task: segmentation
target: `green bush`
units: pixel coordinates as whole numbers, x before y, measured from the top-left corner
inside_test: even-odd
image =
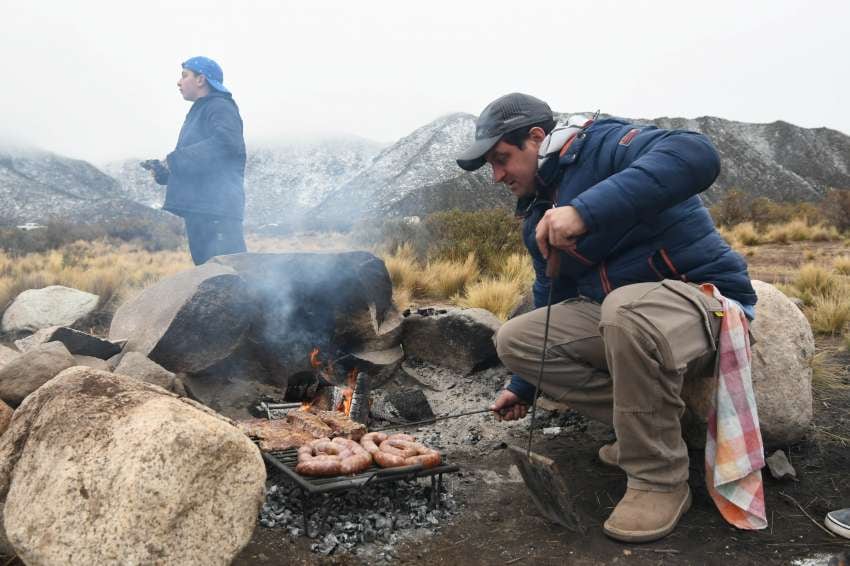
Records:
[[[487,273],[498,273],[503,259],[506,255],[525,252],[521,232],[522,221],[505,209],[492,209],[472,212],[452,211],[434,213],[425,218],[424,224],[430,235],[429,256],[436,259],[448,259],[456,261],[464,261],[471,252],[478,258],[480,268]]]
[[[821,204],[820,211],[824,218],[841,232],[845,232],[850,230],[850,190],[831,189],[826,194]]]

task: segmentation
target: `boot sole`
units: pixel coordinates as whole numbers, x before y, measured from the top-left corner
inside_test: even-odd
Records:
[[[850,539],[850,529],[848,526],[834,520],[828,515],[827,515],[824,522],[826,527],[835,534],[845,538]]]
[[[603,525],[603,532],[609,537],[619,541],[637,543],[654,541],[662,538],[668,535],[674,530],[682,516],[690,509],[692,501],[692,497],[690,489],[688,488],[687,496],[683,501],[678,511],[672,521],[659,529],[652,531],[627,531],[616,529]]]

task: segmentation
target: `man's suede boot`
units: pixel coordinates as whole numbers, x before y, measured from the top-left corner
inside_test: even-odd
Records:
[[[632,488],[628,488],[624,496],[603,526],[604,533],[614,539],[626,542],[648,542],[662,538],[673,531],[682,515],[691,507],[691,494],[687,482],[681,484],[669,492],[649,491]]]

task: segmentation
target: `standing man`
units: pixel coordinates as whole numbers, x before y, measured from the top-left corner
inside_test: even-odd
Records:
[[[184,218],[190,251],[194,263],[199,266],[213,256],[237,253],[246,251],[243,234],[244,196],[244,174],[246,158],[242,118],[230,92],[223,84],[223,71],[216,62],[206,57],[198,56],[185,61],[177,85],[184,99],[193,103],[182,126],[175,150],[169,154],[164,161],[152,160],[143,162],[142,166],[152,171],[157,184],[168,185],[163,209]]]
[[[554,285],[546,363],[540,389],[547,395],[615,428],[616,442],[599,449],[600,461],[620,468],[628,475],[627,491],[603,526],[606,535],[629,542],[656,540],[670,533],[692,502],[688,483],[688,454],[678,422],[686,407],[680,395],[684,379],[712,375],[723,307],[718,299],[706,295],[695,283],[712,283],[726,298],[736,301],[751,320],[756,300],[744,260],[723,241],[698,195],[712,184],[720,169],[719,156],[706,136],[693,132],[632,125],[614,118],[556,125],[548,104],[532,96],[516,93],[500,97],[485,108],[476,122],[475,142],[456,160],[461,168],[472,172],[489,162],[496,182],[504,183],[518,199],[517,211],[524,219],[523,237],[535,267],[534,297],[536,310],[506,322],[496,336],[498,355],[515,375],[491,408],[507,421],[524,417],[534,396],[543,343],[545,312],[550,286]]]

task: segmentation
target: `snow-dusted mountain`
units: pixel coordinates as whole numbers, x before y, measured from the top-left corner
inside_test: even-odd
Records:
[[[422,127],[380,152],[369,167],[346,183],[332,190],[316,210],[316,219],[337,226],[349,226],[363,217],[421,215],[436,211],[455,208],[470,210],[499,206],[510,206],[511,194],[503,187],[494,185],[490,180],[490,173],[485,167],[473,174],[460,170],[455,161],[456,156],[473,138],[475,117],[469,114],[457,113],[444,116]]]
[[[255,226],[276,225],[298,229],[306,224],[318,205],[333,191],[367,168],[382,146],[376,142],[357,137],[338,137],[311,141],[249,146],[246,167],[246,222]]]
[[[506,188],[492,184],[488,166],[471,175],[459,169],[454,160],[473,138],[474,115],[452,114],[437,119],[385,148],[374,142],[352,137],[273,144],[249,144],[246,172],[247,226],[277,225],[285,229],[350,226],[362,219],[417,215],[454,208],[471,210],[498,206],[513,207],[513,198]],[[850,136],[825,128],[807,129],[783,122],[750,124],[709,117],[693,119],[667,118],[634,121],[670,128],[686,128],[704,132],[712,138],[722,156],[722,174],[704,196],[710,204],[730,188],[780,201],[817,200],[829,187],[850,189]],[[74,220],[92,217],[92,205],[98,209],[97,217],[108,217],[111,209],[123,216],[137,208],[109,205],[110,199],[123,197],[135,203],[158,207],[165,194],[133,160],[110,164],[104,168],[115,180],[90,164],[38,150],[0,149],[0,223],[39,221],[58,214]]]

